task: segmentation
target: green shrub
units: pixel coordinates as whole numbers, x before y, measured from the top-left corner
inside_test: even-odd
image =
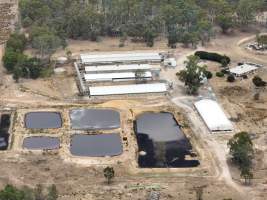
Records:
[[[26,39],[24,35],[23,34],[13,33],[15,34],[11,34],[11,35],[7,42],[6,47],[8,49],[12,49],[14,51],[18,52],[22,52],[25,48],[27,40]]]
[[[227,77],[227,81],[230,82],[234,82],[235,80],[235,76],[231,74]]]
[[[201,59],[205,60],[214,61],[222,64],[223,67],[227,66],[231,61],[229,57],[225,55],[221,55],[217,53],[202,51],[199,51],[195,52],[195,55],[197,56]]]
[[[219,77],[224,77],[224,73],[220,72],[216,72],[216,76]]]
[[[229,74],[229,69],[222,69],[221,72],[225,74]]]
[[[263,87],[267,85],[267,83],[266,82],[262,80],[263,79],[258,76],[255,76],[252,80],[252,81],[256,87]]]
[[[7,49],[4,55],[2,60],[5,68],[8,70],[6,71],[12,72],[15,67],[16,63],[17,65],[19,54],[21,53],[16,52],[12,49]]]
[[[205,71],[204,73],[207,79],[211,79],[213,75],[212,72],[208,71]]]

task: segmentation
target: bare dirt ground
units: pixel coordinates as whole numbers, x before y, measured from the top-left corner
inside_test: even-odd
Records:
[[[126,43],[126,47],[118,48],[119,39],[104,39],[99,43],[76,41],[70,41],[68,48],[73,52],[74,57],[82,52],[145,50],[162,51],[171,51],[177,59],[178,65],[177,69],[163,69],[160,77],[174,83],[174,88],[168,96],[151,96],[139,97],[133,96],[115,97],[104,99],[85,100],[77,96],[77,92],[72,66],[64,66],[68,69],[65,74],[54,75],[50,78],[35,80],[22,80],[18,85],[13,81],[11,75],[6,75],[2,66],[0,66],[0,74],[2,82],[0,86],[0,107],[29,110],[42,108],[49,109],[61,109],[72,106],[74,102],[78,106],[91,107],[104,102],[103,107],[112,107],[124,110],[130,118],[130,109],[143,110],[152,110],[157,106],[168,105],[172,102],[182,109],[188,119],[198,145],[203,146],[200,152],[204,157],[203,165],[210,165],[210,169],[202,170],[197,173],[191,173],[195,170],[176,172],[160,172],[155,170],[151,172],[134,173],[129,169],[132,164],[127,161],[123,163],[111,162],[116,172],[116,178],[111,186],[106,185],[102,174],[103,164],[95,165],[75,159],[69,160],[58,152],[42,153],[29,153],[17,148],[1,154],[0,182],[2,186],[7,183],[32,186],[39,183],[46,185],[53,183],[57,184],[60,192],[60,199],[73,200],[84,199],[88,200],[103,199],[145,199],[150,191],[155,190],[161,192],[161,199],[179,199],[184,200],[195,199],[194,187],[205,185],[204,194],[204,199],[209,200],[229,198],[236,200],[242,199],[253,200],[265,200],[267,196],[267,184],[266,180],[267,174],[266,125],[266,91],[261,92],[260,101],[254,101],[253,97],[255,90],[251,81],[252,76],[247,80],[238,80],[234,83],[227,83],[224,78],[214,77],[209,83],[220,103],[234,123],[237,132],[242,130],[257,134],[254,141],[258,153],[255,163],[255,178],[251,187],[244,187],[240,181],[238,171],[229,164],[228,159],[227,141],[234,134],[211,135],[191,104],[199,97],[190,97],[185,94],[182,83],[177,80],[175,73],[184,67],[183,63],[187,56],[196,50],[180,48],[173,50],[167,49],[164,41],[156,42],[155,49],[148,48],[143,44]],[[220,36],[212,41],[205,49],[212,51],[216,51],[230,55],[234,62],[249,61],[267,65],[266,57],[262,55],[255,55],[243,49],[241,41],[245,38],[250,37],[252,33],[236,33],[231,36]],[[213,72],[219,71],[219,66],[213,63],[207,63],[209,68]],[[54,56],[64,55],[66,51],[60,50]],[[265,69],[259,73],[267,81]],[[21,139],[13,145],[21,146]],[[60,136],[68,134],[61,130]],[[126,133],[134,134],[127,129]],[[211,161],[205,161],[208,157]]]

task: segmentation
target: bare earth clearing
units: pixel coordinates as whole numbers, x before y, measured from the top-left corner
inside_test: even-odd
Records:
[[[60,194],[60,200],[73,200],[84,199],[88,200],[125,199],[145,199],[151,190],[160,191],[162,200],[177,199],[186,200],[195,199],[194,187],[205,185],[204,194],[204,200],[221,200],[225,198],[255,200],[265,200],[267,196],[267,151],[266,147],[267,143],[267,91],[262,91],[258,102],[254,100],[255,89],[250,78],[246,80],[238,80],[234,83],[227,83],[225,78],[215,78],[215,72],[221,69],[214,63],[207,63],[209,68],[214,74],[209,84],[201,89],[201,96],[209,95],[207,88],[211,86],[218,100],[231,119],[233,119],[236,131],[247,131],[255,134],[254,144],[257,150],[257,157],[255,161],[255,178],[251,187],[244,187],[239,179],[239,172],[228,164],[226,143],[233,133],[214,135],[210,134],[191,103],[199,97],[186,96],[182,83],[177,80],[175,73],[184,67],[183,62],[194,50],[181,48],[170,50],[166,49],[165,41],[159,41],[153,49],[148,48],[143,44],[126,43],[126,47],[118,48],[119,41],[115,39],[104,39],[98,43],[79,41],[70,41],[70,49],[76,57],[80,52],[97,51],[123,51],[136,50],[171,51],[177,59],[178,67],[174,69],[163,69],[161,76],[174,84],[174,88],[168,96],[124,96],[88,99],[77,96],[78,91],[76,87],[74,72],[71,65],[66,66],[66,72],[59,75],[54,74],[51,78],[36,80],[23,80],[17,84],[12,80],[11,75],[6,75],[2,66],[0,66],[0,108],[12,108],[19,118],[25,111],[45,109],[49,110],[54,109],[62,111],[66,114],[68,109],[72,107],[106,107],[119,109],[123,118],[122,125],[123,134],[127,134],[130,144],[129,148],[120,158],[94,159],[73,159],[68,156],[68,149],[65,144],[58,152],[33,153],[21,150],[21,138],[30,133],[22,129],[21,121],[13,125],[13,132],[15,139],[10,150],[1,153],[0,181],[1,187],[10,182],[19,186],[26,185],[32,186],[39,183],[47,185],[54,183],[58,186]],[[192,129],[192,142],[200,155],[201,166],[194,169],[139,170],[136,166],[136,142],[133,136],[132,125],[133,115],[143,111],[160,110],[173,107],[174,112],[180,111],[187,119]],[[211,51],[216,51],[227,54],[232,58],[232,62],[249,61],[266,65],[259,73],[263,79],[267,80],[267,67],[266,55],[256,55],[245,50],[242,43],[243,39],[253,35],[246,33],[236,33],[232,36],[219,36],[203,49]],[[114,166],[116,176],[112,185],[107,186],[103,177],[102,170],[106,164]],[[66,144],[69,137],[68,126],[56,132]],[[59,50],[54,56],[64,55],[65,51]],[[0,48],[0,57],[2,57],[2,48]]]

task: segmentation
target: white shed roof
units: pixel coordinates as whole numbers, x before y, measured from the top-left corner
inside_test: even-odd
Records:
[[[146,70],[150,70],[154,68],[151,65],[147,64],[130,64],[128,65],[111,65],[93,66],[87,66],[85,67],[85,71],[89,73],[93,72],[97,72],[114,71],[129,71]]]
[[[156,61],[160,62],[162,60],[162,56],[158,53],[147,53],[143,52],[145,53],[130,53],[110,54],[82,54],[80,55],[81,61],[84,64],[103,63],[125,62],[133,62]]]
[[[205,99],[199,101],[194,104],[199,113],[205,122],[210,131],[229,131],[233,130],[233,126],[231,122],[229,121],[224,112],[217,102],[209,99]]]
[[[259,68],[255,65],[248,64],[244,63],[246,64],[240,65],[238,66],[230,69],[230,72],[237,75],[243,75],[255,70],[256,70]]]
[[[91,97],[92,96],[96,96],[111,95],[132,94],[151,93],[157,93],[166,92],[167,90],[166,84],[164,83],[154,83],[152,84],[139,84],[127,85],[107,86],[103,86],[91,87],[89,88]]]
[[[109,73],[91,74],[84,74],[84,77],[86,81],[101,81],[105,80],[120,79],[135,79],[136,77],[136,76],[135,72],[126,72],[124,73]],[[152,73],[150,72],[144,72],[143,78],[150,78],[152,77]]]

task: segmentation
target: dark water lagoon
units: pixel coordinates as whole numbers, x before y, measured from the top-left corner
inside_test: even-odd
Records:
[[[59,139],[54,137],[38,136],[34,136],[32,137],[28,137],[24,139],[23,144],[23,148],[29,149],[32,150],[51,150],[58,149],[60,146],[60,141]]]
[[[198,160],[186,160],[185,156],[191,154],[192,147],[189,141],[181,130],[179,125],[171,113],[152,113],[148,112],[141,115],[137,117],[135,124],[135,131],[139,148],[140,155],[138,161],[140,167],[147,168],[165,168],[169,167],[173,168],[184,167],[192,167],[200,165]]]
[[[25,127],[31,129],[44,129],[61,128],[62,126],[62,121],[61,114],[57,112],[30,112],[25,115]]]
[[[0,113],[0,150],[7,150],[9,143],[8,145],[9,139],[9,133],[10,121],[11,115],[9,114],[3,114],[1,115]]]
[[[114,156],[122,154],[123,150],[121,139],[119,134],[114,133],[112,134],[107,134],[89,135],[85,135],[77,134],[73,135],[71,140],[70,151],[72,155],[78,156],[95,157]]]
[[[76,109],[70,111],[71,125],[72,129],[89,130],[100,130],[100,129],[104,130],[111,129],[115,129],[120,127],[120,116],[119,112],[113,110],[103,109]]]

